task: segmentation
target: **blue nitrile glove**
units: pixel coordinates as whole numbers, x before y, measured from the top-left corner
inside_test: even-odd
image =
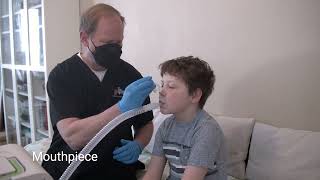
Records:
[[[140,143],[137,141],[133,141],[121,139],[121,141],[122,147],[118,148],[116,148],[113,152],[113,158],[125,164],[131,164],[137,161],[142,151],[142,147]]]
[[[121,112],[123,113],[127,111],[131,110],[138,107],[142,105],[144,101],[147,97],[152,91],[155,87],[155,84],[150,76],[149,77],[145,77],[137,80],[133,82],[125,88],[125,90],[122,99],[119,101],[118,106]]]

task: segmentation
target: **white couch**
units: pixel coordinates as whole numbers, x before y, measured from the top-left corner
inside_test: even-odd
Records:
[[[229,176],[229,180],[241,180],[245,179],[252,180],[320,180],[320,132],[315,132],[283,128],[279,128],[269,125],[257,122],[252,118],[239,118],[215,115],[215,118],[220,125],[224,133],[229,154],[227,164],[227,172]],[[139,159],[147,165],[150,160],[150,153],[152,150],[154,140],[154,136],[159,126],[167,116],[159,113],[159,110],[154,110],[154,120],[155,130],[152,139],[149,144],[145,149]],[[26,146],[25,149],[30,152],[46,152],[50,143],[50,139],[45,139],[38,142]],[[163,180],[168,174],[168,166],[164,173]],[[139,171],[139,177],[143,176],[144,171]]]

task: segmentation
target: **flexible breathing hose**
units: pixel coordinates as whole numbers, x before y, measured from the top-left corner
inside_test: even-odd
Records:
[[[84,155],[89,154],[96,145],[113,129],[121,123],[126,120],[137,115],[150,111],[158,107],[160,105],[157,103],[150,103],[152,104],[145,105],[141,107],[137,108],[131,110],[121,114],[116,117],[101,129],[88,143],[81,151],[79,154],[83,154]],[[68,180],[76,169],[80,164],[82,162],[77,159],[76,159],[69,165],[62,175],[59,180]]]

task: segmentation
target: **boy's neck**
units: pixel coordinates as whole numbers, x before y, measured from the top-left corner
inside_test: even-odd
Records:
[[[199,109],[199,107],[197,106],[188,106],[187,108],[182,111],[175,113],[174,112],[175,119],[179,122],[191,122],[195,117]]]

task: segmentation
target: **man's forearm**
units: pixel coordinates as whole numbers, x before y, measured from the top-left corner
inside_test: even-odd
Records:
[[[103,112],[97,115],[92,116],[82,119],[73,118],[69,118],[62,120],[57,123],[57,127],[63,139],[64,139],[71,149],[76,150],[83,148],[96,134],[98,132],[107,124],[114,118],[120,114],[120,112],[116,104]]]

